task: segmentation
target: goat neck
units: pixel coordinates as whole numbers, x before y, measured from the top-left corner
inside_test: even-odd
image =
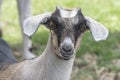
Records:
[[[60,58],[54,53],[51,39],[51,35],[50,35],[47,45],[47,46],[44,52],[43,53],[38,59],[41,59],[39,60],[44,62],[42,62],[42,66],[40,62],[40,67],[39,67],[41,71],[40,70],[40,75],[38,75],[42,78],[44,78],[44,80],[69,80],[70,78],[71,73],[74,60],[74,57],[69,60],[64,60]]]

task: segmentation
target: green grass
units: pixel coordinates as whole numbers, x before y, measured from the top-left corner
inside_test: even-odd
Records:
[[[32,14],[35,15],[45,12],[49,12],[54,11],[56,6],[62,6],[68,8],[72,8],[77,7],[81,8],[81,9],[84,14],[85,15],[90,16],[103,24],[108,28],[110,32],[109,32],[110,34],[107,40],[99,42],[95,42],[91,36],[90,32],[86,32],[81,43],[80,49],[77,54],[77,57],[81,57],[84,53],[97,54],[98,56],[98,61],[100,65],[106,65],[110,63],[112,59],[119,59],[120,57],[120,21],[120,8],[119,10],[120,4],[120,0],[81,0],[32,0]],[[2,20],[4,36],[3,38],[9,42],[13,49],[17,49],[16,48],[21,50],[22,38],[20,29],[19,24],[18,17],[18,13],[17,9],[16,0],[4,0],[4,2],[2,6]],[[38,48],[37,49],[36,52],[37,54],[43,50],[47,42],[47,40],[49,32],[50,31],[43,27],[39,29],[39,31],[32,37],[33,45]]]

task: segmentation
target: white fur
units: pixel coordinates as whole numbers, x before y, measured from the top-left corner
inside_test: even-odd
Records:
[[[70,37],[66,37],[63,42],[63,43],[72,44],[72,41]]]
[[[77,14],[78,10],[77,9],[71,10],[60,9],[60,13],[61,17],[66,18],[71,18],[75,16]]]
[[[73,47],[72,48],[74,47],[74,43],[72,41],[70,37],[66,37],[61,44],[61,46],[65,45],[69,45]]]
[[[90,17],[86,16],[85,19],[87,20],[87,24],[89,27],[93,37],[96,41],[99,41],[104,40],[108,37],[109,33],[108,29],[105,27],[100,23]]]
[[[40,24],[46,21],[46,19],[52,14],[50,13],[45,13],[43,14],[42,14],[35,16],[30,17],[25,20],[23,25],[23,29],[24,33],[28,36],[32,36],[36,31],[39,27]]]

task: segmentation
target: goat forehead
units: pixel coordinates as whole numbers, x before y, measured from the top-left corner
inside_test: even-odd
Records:
[[[80,10],[81,9],[76,8],[72,9],[67,9],[59,8],[55,10],[55,13],[54,11],[51,17],[51,20],[56,23],[63,24],[65,25],[63,26],[67,25],[68,26],[72,24],[73,25],[80,23],[82,23],[80,22],[84,20],[84,17]]]
[[[70,18],[75,17],[78,11],[79,10],[75,8],[75,9],[70,10],[66,9],[59,9],[60,11],[60,16],[64,18]]]
[[[64,28],[67,29],[72,29],[74,26],[75,25],[79,22],[78,21],[77,19],[63,19],[63,23],[62,23]],[[76,22],[75,23],[75,21],[76,21]]]

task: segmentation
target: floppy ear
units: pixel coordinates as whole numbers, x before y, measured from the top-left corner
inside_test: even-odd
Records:
[[[23,32],[30,37],[31,36],[36,32],[40,24],[42,24],[46,23],[48,19],[51,15],[51,13],[43,13],[45,14],[41,14],[36,16],[29,17],[26,19],[25,20],[23,24]]]
[[[88,23],[86,23],[90,30],[94,39],[96,40],[94,41],[98,41],[105,40],[107,38],[109,33],[107,28],[106,28],[101,24],[93,19],[87,16],[85,18],[87,22]]]

